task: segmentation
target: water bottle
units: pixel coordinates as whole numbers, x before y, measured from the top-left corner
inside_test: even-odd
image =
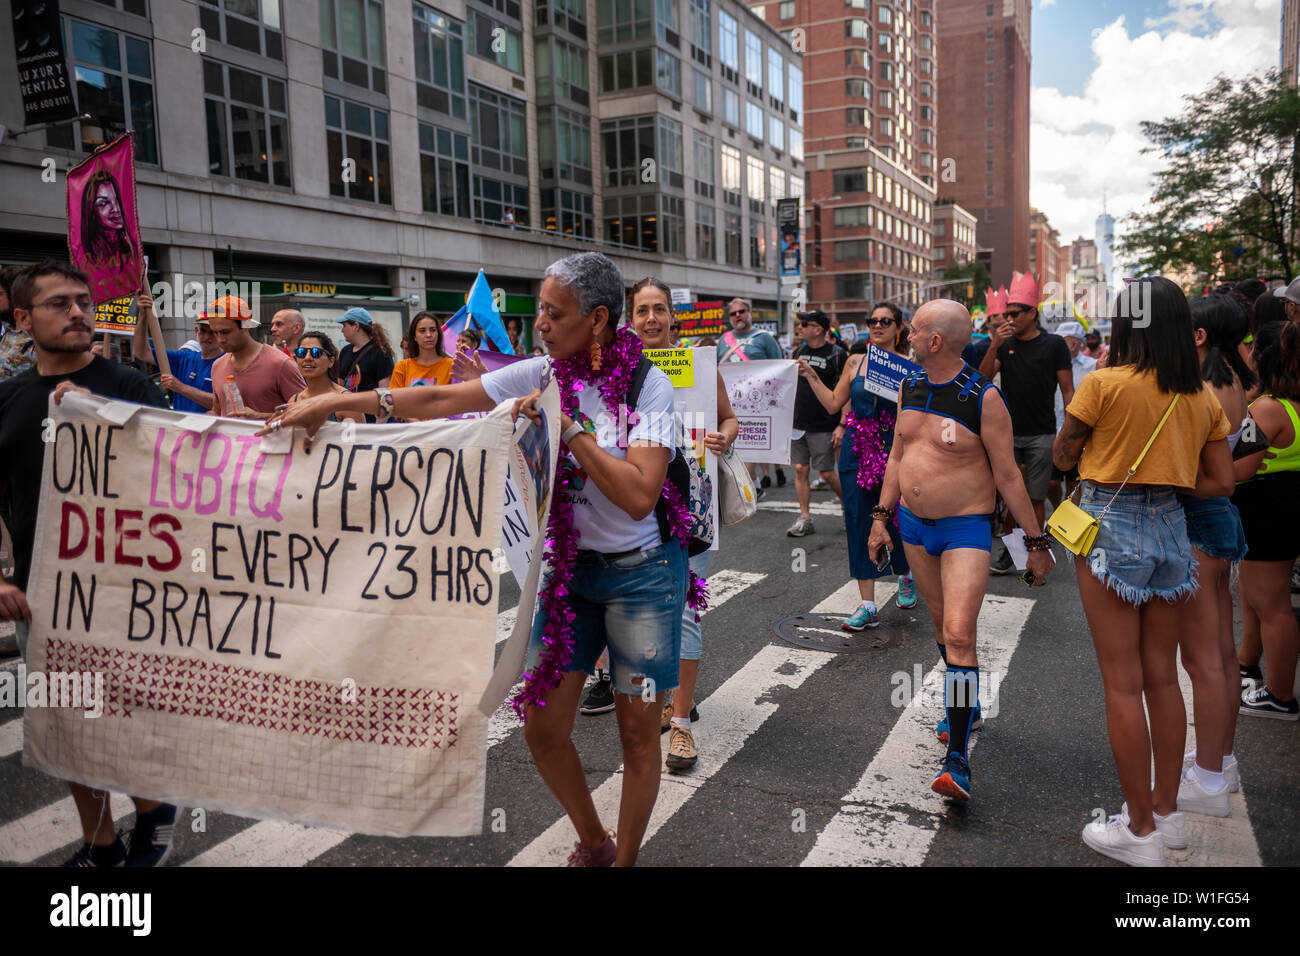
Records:
[[[234,375],[228,375],[224,387],[227,401],[231,410],[230,414],[235,417],[245,410],[245,408],[240,391],[236,383]]]

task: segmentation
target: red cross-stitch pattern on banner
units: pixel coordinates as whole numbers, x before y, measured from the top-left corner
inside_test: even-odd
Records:
[[[49,640],[46,667],[51,672],[96,672],[104,674],[104,715],[129,718],[136,709],[176,714],[336,740],[396,747],[450,749],[456,745],[459,695],[434,689],[356,686],[355,701],[340,683],[298,679],[209,661],[87,645],[60,639]]]

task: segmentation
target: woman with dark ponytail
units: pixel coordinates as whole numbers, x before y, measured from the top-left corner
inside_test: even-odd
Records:
[[[1292,721],[1300,719],[1300,709],[1293,692],[1300,638],[1300,628],[1290,606],[1290,570],[1300,551],[1300,439],[1300,323],[1285,321],[1266,324],[1255,333],[1252,356],[1259,376],[1261,395],[1253,402],[1234,465],[1238,483],[1232,499],[1240,511],[1248,548],[1241,566],[1240,589],[1243,603],[1258,615],[1266,665],[1265,680],[1242,694],[1239,713]]]
[[[1183,620],[1179,641],[1182,662],[1192,681],[1196,748],[1184,756],[1184,775],[1180,783],[1176,809],[1225,817],[1229,812],[1229,793],[1239,789],[1239,774],[1233,751],[1240,686],[1233,633],[1233,608],[1230,587],[1232,571],[1246,553],[1246,541],[1239,514],[1228,496],[1202,497],[1180,493],[1189,538],[1197,564],[1198,589],[1182,604]],[[1256,384],[1255,376],[1237,349],[1248,328],[1248,316],[1235,298],[1214,293],[1189,303],[1201,378],[1216,395],[1232,430],[1227,439],[1230,450],[1237,446],[1247,414],[1246,390]],[[1181,811],[1167,826],[1165,846],[1176,848],[1187,845]]]

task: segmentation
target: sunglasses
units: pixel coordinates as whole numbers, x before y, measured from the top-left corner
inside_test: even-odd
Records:
[[[728,314],[731,316],[737,316],[746,314],[748,311],[746,308],[741,310],[733,311]]]
[[[881,318],[870,318],[866,320],[866,325],[871,328],[882,327],[886,327],[894,324],[896,320],[892,318],[885,319]]]
[[[1008,308],[1004,314],[1013,319],[1017,318],[1021,315],[1027,313],[1031,309],[1016,309]]]
[[[298,347],[295,351],[295,356],[300,359],[305,358],[309,355],[314,359],[318,359],[327,353],[320,347]]]

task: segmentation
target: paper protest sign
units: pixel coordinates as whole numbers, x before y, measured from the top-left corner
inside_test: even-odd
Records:
[[[734,447],[742,460],[747,462],[789,464],[790,445],[795,394],[798,376],[796,363],[789,360],[756,360],[747,362],[725,363],[719,367],[729,399],[739,421],[740,431]]]
[[[881,397],[897,400],[902,380],[915,372],[921,372],[920,366],[898,355],[890,353],[872,344],[868,346],[866,365],[863,375],[865,389]]]
[[[717,431],[717,355],[714,347],[645,350],[643,354],[669,375],[674,385],[674,410],[691,447],[683,449],[684,453],[694,456],[710,477],[714,490],[720,487],[719,465],[715,455],[706,449],[705,440],[708,433]],[[708,502],[714,531],[711,551],[719,548],[721,524],[718,509],[718,495],[715,491]],[[703,523],[704,507],[695,518]]]

